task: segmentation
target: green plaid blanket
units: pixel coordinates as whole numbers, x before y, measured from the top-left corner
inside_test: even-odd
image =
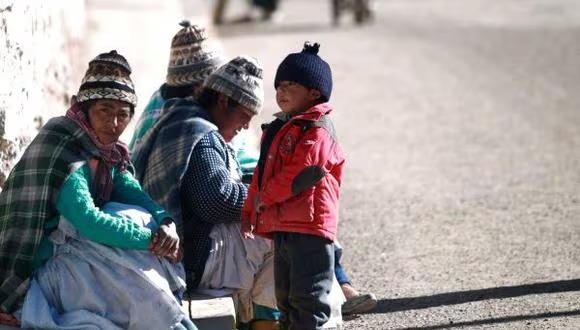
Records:
[[[6,312],[12,312],[18,308],[27,290],[32,269],[31,263],[44,233],[45,221],[58,215],[54,206],[57,199],[60,187],[69,174],[89,158],[98,155],[98,151],[90,139],[80,127],[66,117],[57,117],[50,120],[41,130],[25,151],[23,155],[11,172],[0,194],[0,309]]]

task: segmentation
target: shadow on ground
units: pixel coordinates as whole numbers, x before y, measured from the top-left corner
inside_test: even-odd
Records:
[[[515,297],[533,294],[580,291],[580,279],[574,279],[521,285],[515,286],[508,286],[475,290],[463,291],[416,297],[391,299],[383,299],[379,301],[377,308],[373,313],[386,313],[434,307],[448,305],[452,305],[491,299],[497,299]]]
[[[542,313],[538,314],[510,316],[477,320],[442,324],[438,325],[433,325],[418,327],[401,328],[398,330],[403,330],[418,329],[416,330],[446,329],[460,327],[476,326],[483,325],[505,323],[537,319],[542,319],[580,315],[580,310],[571,310],[573,311],[550,312]]]
[[[534,294],[539,294],[563,292],[580,291],[580,279],[574,279],[521,285],[515,286],[508,286],[475,290],[463,291],[407,298],[387,299],[379,300],[376,310],[371,313],[388,313],[450,305],[494,299],[498,299],[516,297]],[[580,310],[548,312],[538,314],[509,316],[435,325],[416,327],[402,328],[405,329],[440,329],[503,323],[527,320],[572,316],[580,315]]]

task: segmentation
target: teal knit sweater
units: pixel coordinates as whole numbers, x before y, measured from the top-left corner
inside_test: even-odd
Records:
[[[105,213],[95,206],[90,190],[91,184],[90,168],[85,164],[72,173],[62,185],[56,205],[59,214],[64,217],[85,237],[93,241],[106,245],[123,249],[133,249],[144,250],[148,249],[152,236],[152,231],[124,218]],[[169,215],[148,196],[141,188],[138,182],[128,171],[120,172],[113,167],[113,189],[111,197],[111,201],[127,204],[141,206],[152,214],[154,219],[158,224]],[[48,234],[58,227],[58,217],[45,222],[45,233],[47,233],[42,240],[35,256],[33,265],[36,269],[41,266],[52,256],[53,248],[52,242],[48,238]]]

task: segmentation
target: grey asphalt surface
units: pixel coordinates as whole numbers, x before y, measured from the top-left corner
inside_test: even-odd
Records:
[[[580,329],[580,223],[579,167],[580,127],[579,97],[580,69],[580,2],[558,0],[530,1],[502,0],[379,0],[375,2],[376,16],[372,24],[356,28],[346,16],[340,28],[331,28],[328,1],[283,1],[283,20],[274,23],[224,26],[214,30],[230,56],[245,52],[261,59],[265,67],[267,105],[255,124],[268,121],[275,110],[273,83],[276,66],[287,53],[300,50],[304,39],[322,42],[320,53],[332,66],[335,83],[331,102],[337,107],[333,117],[349,161],[343,185],[339,237],[345,247],[344,265],[359,290],[374,292],[380,300],[377,311],[344,321],[346,329],[432,329],[455,328],[500,329]]]
[[[374,292],[380,300],[377,311],[344,321],[346,329],[580,329],[580,172],[580,95],[577,91],[580,84],[580,0],[375,0],[376,11],[374,23],[357,28],[347,16],[338,29],[331,26],[329,0],[294,0],[282,2],[283,19],[272,23],[230,25],[211,29],[229,56],[245,53],[258,57],[265,67],[266,106],[251,128],[257,136],[259,124],[270,120],[275,110],[273,79],[277,65],[290,52],[299,51],[305,39],[322,43],[320,53],[332,66],[335,84],[331,101],[336,108],[333,118],[348,159],[343,188],[339,237],[345,247],[344,264],[358,290]],[[177,11],[184,10],[184,16],[199,19],[209,4],[204,0],[171,1],[133,0],[89,0],[91,41],[88,56],[114,47],[130,58],[141,106],[164,79],[169,42],[177,28]],[[243,2],[232,1],[227,19],[242,12]]]

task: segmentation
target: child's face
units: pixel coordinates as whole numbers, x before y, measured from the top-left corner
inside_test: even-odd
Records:
[[[289,81],[281,81],[276,89],[276,100],[279,107],[283,112],[293,115],[301,113],[314,105],[320,96],[320,92],[317,90],[308,88],[300,84]]]

